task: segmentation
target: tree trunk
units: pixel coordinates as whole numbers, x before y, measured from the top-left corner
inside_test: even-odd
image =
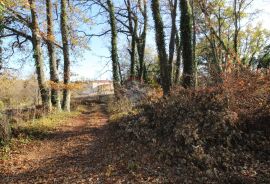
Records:
[[[63,47],[64,63],[64,80],[65,88],[63,91],[63,99],[62,106],[63,110],[70,112],[70,97],[71,93],[68,85],[70,84],[70,57],[69,50],[68,31],[68,25],[67,6],[67,0],[61,0],[61,31]]]
[[[192,37],[192,47],[193,45],[192,51],[193,55],[192,55],[194,63],[194,81],[195,79],[194,84],[196,88],[198,85],[198,63],[196,59],[196,26],[195,9],[195,4],[194,0],[192,0],[192,32],[193,30]]]
[[[122,86],[123,84],[123,76],[122,76],[120,63],[119,62],[117,63],[119,75],[119,82]]]
[[[129,27],[129,32],[131,36],[131,49],[129,50],[131,62],[130,69],[130,79],[133,80],[135,79],[135,74],[136,56],[136,46],[137,30],[138,22],[135,16],[132,15],[131,4],[130,0],[127,0],[126,4],[127,8],[128,16]]]
[[[116,23],[115,16],[114,6],[111,0],[107,0],[108,9],[109,13],[111,30],[111,57],[112,61],[113,77],[114,91],[116,96],[118,96],[119,92],[120,84],[119,70],[118,65],[118,60],[117,43],[117,27]]]
[[[194,85],[194,64],[192,48],[192,15],[189,0],[180,0],[181,16],[181,39],[183,46],[183,52],[182,50],[183,56],[183,86],[186,88],[193,87]]]
[[[55,39],[53,30],[54,30],[53,16],[52,7],[52,1],[50,0],[46,0],[46,4],[47,20],[47,45],[49,57],[50,73],[50,79],[53,83],[57,84],[59,83],[59,79],[57,65],[55,50],[55,47],[53,43]],[[61,107],[59,94],[59,90],[53,87],[52,86],[51,93],[51,100],[53,107],[54,107],[58,110],[61,110]]]
[[[148,71],[145,63],[144,62],[143,69],[143,81],[147,83],[149,82],[148,77]]]
[[[182,49],[180,37],[178,32],[176,29],[176,41],[175,39],[176,44],[177,54],[176,61],[176,65],[174,81],[174,82],[176,86],[179,82],[180,78],[180,70],[182,55],[181,56]]]
[[[131,50],[130,54],[131,58],[130,75],[130,79],[132,80],[135,80],[135,73],[136,57],[136,40],[135,36],[132,36],[131,46]]]
[[[162,19],[160,12],[160,5],[159,0],[152,0],[151,3],[152,10],[153,14],[154,23],[155,23],[156,42],[158,53],[160,65],[161,78],[161,82],[163,90],[163,92],[165,96],[170,94],[171,83],[171,79],[169,78],[170,74],[170,70],[168,58],[166,51],[165,37],[163,20]]]
[[[3,42],[1,37],[0,39],[0,75],[2,73],[3,65]],[[3,28],[2,30],[1,26],[0,24],[0,36],[2,36],[3,32]]]
[[[222,17],[221,13],[221,9],[219,6],[218,13],[218,35],[221,39],[222,35],[222,22],[221,24]],[[218,59],[218,64],[221,70],[219,71],[222,72],[222,68],[221,65],[222,67],[223,57],[223,53],[221,47],[221,43],[219,43],[218,46],[218,56],[219,54]],[[221,75],[221,74],[222,73],[218,74]]]
[[[211,78],[215,85],[220,82],[221,82],[221,68],[219,63],[219,59],[217,47],[216,40],[214,36],[213,31],[210,30],[210,34],[209,39],[210,47],[212,51],[212,56],[213,58],[211,62],[210,61],[210,66],[209,71]]]
[[[147,75],[147,71],[143,71],[145,70],[145,61],[144,63],[145,51],[146,41],[148,21],[147,8],[147,4],[146,0],[143,0],[144,7],[142,11],[141,3],[140,5],[139,3],[140,10],[143,15],[144,19],[144,25],[142,34],[137,39],[137,48],[139,59],[139,69],[138,78],[140,79],[141,83],[142,81],[147,82],[147,81],[143,79],[145,79],[148,77],[143,75]]]
[[[132,33],[131,49],[130,56],[131,54],[131,66],[130,77],[133,81],[134,80],[136,75],[135,74],[136,57],[136,44],[137,32],[136,34],[137,30],[136,32],[137,28],[137,20],[134,20],[134,29]]]
[[[41,39],[40,32],[39,28],[37,15],[36,8],[36,4],[35,0],[28,0],[29,4],[30,4],[31,16],[32,20],[31,24],[32,38],[32,42],[34,53],[33,58],[34,56],[35,61],[37,77],[40,92],[42,101],[42,105],[50,110],[50,99],[48,86],[47,86],[45,77],[44,68],[44,64],[42,52],[41,43]]]
[[[234,0],[234,6],[233,4],[234,14],[234,28],[235,26],[234,35],[233,44],[234,54],[233,52],[234,56],[234,61],[237,66],[238,52],[238,31],[239,33],[238,26],[238,19],[237,4],[237,0]]]
[[[171,25],[172,23],[171,31],[169,47],[169,76],[168,76],[172,81],[173,60],[175,52],[175,46],[176,30],[177,30],[176,25],[177,8],[177,5],[178,1],[176,0],[174,0],[174,4],[171,0],[170,2],[171,18]]]
[[[0,39],[0,74],[2,73],[3,65],[3,41],[1,37]],[[0,12],[0,36],[2,36],[4,31],[3,24],[3,13],[1,9]],[[1,8],[2,8],[1,4],[0,7]]]

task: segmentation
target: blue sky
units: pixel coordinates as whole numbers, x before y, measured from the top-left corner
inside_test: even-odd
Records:
[[[104,37],[94,38],[89,42],[91,50],[89,51],[85,51],[82,58],[76,58],[76,62],[74,64],[73,62],[72,71],[75,75],[76,73],[76,77],[73,77],[73,80],[78,79],[84,78],[89,79],[111,79],[111,64],[109,56],[110,56],[109,50],[110,44],[110,35]],[[252,11],[257,9],[262,10],[260,14],[255,20],[263,23],[264,27],[270,27],[270,0],[254,0],[253,5],[250,11]],[[25,64],[23,68],[21,68],[19,74],[24,76],[28,76],[34,73],[34,67],[33,63],[31,64]],[[91,31],[92,32],[96,32],[94,31],[100,32],[103,27],[93,25]],[[151,45],[154,45],[154,35],[152,34],[147,38]],[[120,44],[125,42],[124,38],[119,38]],[[19,68],[18,64],[12,64],[12,66]],[[49,74],[48,67],[46,73]],[[120,49],[123,46],[119,46]],[[47,62],[46,59],[45,57],[45,62]]]
[[[84,56],[86,60],[83,60],[72,69],[80,75],[78,76],[87,77],[85,78],[96,79],[98,76],[98,79],[110,79],[111,77],[111,66],[110,62],[105,68],[106,63],[107,65],[108,59],[106,58],[101,58],[97,56],[109,56],[108,47],[109,49],[110,41],[109,36],[105,38],[97,38],[92,40],[90,44],[92,51],[88,52],[86,52]],[[264,27],[269,28],[270,30],[270,0],[254,0],[253,6],[251,11],[258,9],[261,10],[260,16],[256,17],[256,21],[259,21],[263,23]],[[153,35],[152,33],[148,39],[148,40],[153,41],[154,40]]]

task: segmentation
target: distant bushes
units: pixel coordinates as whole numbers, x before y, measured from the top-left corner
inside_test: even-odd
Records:
[[[0,92],[0,102],[1,100],[4,104],[4,108],[19,108],[36,104],[38,104],[39,100],[38,87],[38,85],[34,75],[31,78],[23,80],[17,78],[14,74],[9,73],[5,73],[1,75],[0,76],[0,83],[1,87]]]

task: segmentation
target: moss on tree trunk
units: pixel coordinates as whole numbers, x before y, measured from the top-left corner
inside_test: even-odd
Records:
[[[113,82],[115,94],[116,96],[118,95],[118,91],[120,87],[120,80],[118,62],[119,62],[118,59],[117,42],[117,27],[115,17],[115,13],[114,6],[111,0],[107,0],[107,4],[109,13],[110,20],[111,34],[111,54],[113,74]]]
[[[166,50],[165,35],[164,30],[164,26],[162,18],[160,12],[160,5],[159,0],[152,0],[151,3],[152,10],[154,22],[155,24],[155,28],[156,42],[158,53],[160,65],[161,77],[161,82],[164,95],[169,95],[171,86],[170,69],[168,58]]]
[[[42,101],[43,106],[46,108],[50,109],[50,99],[49,90],[46,81],[44,70],[44,66],[43,55],[41,45],[41,37],[39,28],[37,15],[36,8],[36,4],[35,0],[28,0],[29,4],[30,4],[31,16],[32,20],[31,24],[32,38],[32,42],[34,53],[33,58],[34,56],[36,69],[38,83]]]
[[[55,83],[59,83],[59,79],[57,67],[56,55],[55,51],[55,47],[53,43],[55,39],[53,30],[54,30],[53,16],[52,5],[52,1],[50,0],[46,0],[46,4],[47,20],[47,45],[49,58],[50,74],[50,80]],[[51,100],[52,104],[56,109],[61,110],[61,107],[59,94],[59,90],[52,88],[51,91]]]
[[[189,0],[180,0],[181,18],[181,40],[183,47],[182,51],[183,59],[183,84],[184,88],[193,87],[195,82],[194,77],[194,61],[193,57],[192,38],[192,15]]]
[[[63,48],[64,62],[64,80],[65,88],[63,91],[63,99],[62,106],[63,110],[70,112],[70,97],[71,93],[69,88],[68,87],[69,83],[70,85],[70,59],[69,46],[68,25],[67,6],[67,0],[61,0],[61,31]]]

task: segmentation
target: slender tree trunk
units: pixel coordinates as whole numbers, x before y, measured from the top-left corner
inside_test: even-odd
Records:
[[[145,66],[144,58],[145,56],[145,50],[146,42],[148,18],[147,9],[147,4],[146,0],[143,0],[144,7],[142,11],[142,8],[140,3],[139,1],[139,6],[143,15],[144,19],[144,25],[142,34],[137,39],[137,48],[139,59],[139,73],[138,77],[142,83],[142,81],[148,82],[147,81],[143,79],[145,79],[148,77],[143,75],[147,75],[147,71],[143,71],[146,69]]]
[[[213,59],[210,63],[209,74],[210,72],[211,77],[214,82],[214,84],[216,84],[220,82],[221,82],[221,69],[219,63],[219,59],[217,47],[216,40],[214,36],[214,35],[213,31],[210,31],[209,41],[212,52],[212,55]]]
[[[50,98],[48,86],[47,87],[46,80],[44,70],[44,64],[42,52],[41,43],[41,39],[36,9],[36,4],[35,0],[28,0],[29,4],[30,4],[31,16],[32,20],[31,24],[32,38],[32,43],[34,52],[34,56],[36,68],[37,78],[43,106],[46,108],[48,108],[50,110],[51,107],[50,102]]]
[[[167,54],[166,49],[165,39],[164,26],[162,18],[160,12],[160,5],[159,0],[152,0],[151,3],[151,4],[153,15],[154,22],[155,24],[156,42],[158,53],[160,65],[161,79],[162,86],[163,90],[163,92],[165,96],[170,94],[171,83],[170,74],[170,68]]]
[[[3,42],[1,37],[0,39],[0,75],[1,75],[3,67]],[[2,30],[1,26],[0,24],[0,36],[2,36],[3,32],[3,28]]]
[[[133,81],[134,80],[136,75],[135,74],[136,57],[136,44],[137,32],[136,34],[137,30],[136,32],[137,28],[137,20],[134,20],[134,29],[132,34],[131,49],[131,70],[130,77]]]
[[[135,74],[136,56],[136,47],[137,31],[137,27],[138,23],[136,17],[134,16],[133,15],[131,8],[131,4],[130,0],[126,0],[128,1],[125,1],[127,9],[128,15],[129,28],[129,32],[131,36],[131,49],[129,50],[131,62],[130,69],[130,79],[133,80],[135,79]]]
[[[143,81],[147,83],[148,83],[148,71],[145,63],[144,62],[143,69]]]
[[[192,39],[192,44],[193,48],[192,49],[193,55],[192,55],[194,62],[194,77],[195,87],[199,86],[198,85],[198,63],[196,59],[196,24],[195,11],[195,7],[194,0],[192,0],[192,32],[193,30]]]
[[[234,28],[235,26],[234,30],[235,28],[234,33],[234,38],[233,42],[234,42],[233,46],[235,54],[234,52],[235,56],[237,53],[237,36],[238,24],[237,19],[238,21],[237,14],[237,0],[234,0],[233,11],[234,9]]]
[[[55,39],[53,30],[54,30],[53,16],[52,5],[52,1],[50,0],[46,0],[46,4],[47,20],[47,40],[48,38],[47,45],[49,57],[50,73],[50,80],[56,84],[60,83],[59,82],[59,79],[57,65],[55,50],[55,47],[53,43]],[[59,90],[55,88],[52,88],[51,91],[51,100],[53,107],[57,108],[57,110],[61,110],[61,106],[59,94]]]
[[[223,55],[221,47],[221,43],[219,41],[219,45],[218,43],[215,49],[216,51],[216,57],[217,57],[215,65],[216,71],[216,78],[215,82],[217,83],[221,83],[222,81],[223,80],[221,74],[222,76],[222,69]],[[221,13],[221,9],[219,6],[218,13],[218,35],[221,39],[222,35],[222,26],[221,19],[222,21]],[[214,38],[214,35],[213,36]]]
[[[211,53],[209,57],[210,61],[208,63],[208,70],[210,75],[211,83],[211,85],[213,81],[215,84],[221,81],[221,65],[219,65],[220,60],[219,57],[219,50],[218,50],[221,44],[216,38],[215,33],[213,29],[210,29],[209,34],[208,36],[205,32],[205,36],[209,43],[209,46],[211,50]],[[217,40],[219,43],[218,45],[216,42]]]
[[[234,57],[234,61],[237,67],[238,65],[238,39],[239,30],[238,23],[239,17],[239,13],[237,9],[237,2],[239,1],[235,0],[234,1],[234,7],[233,5],[234,13],[234,28],[235,26],[234,35],[233,44],[234,54],[233,52]]]
[[[135,73],[136,58],[135,56],[137,55],[135,55],[136,49],[136,43],[135,38],[136,37],[132,36],[131,47],[131,53],[130,51],[131,59],[130,74],[130,79],[133,80],[135,79],[135,75],[136,71]]]
[[[123,84],[123,76],[122,76],[120,63],[118,61],[117,66],[118,66],[119,78],[120,81],[119,82],[122,86]]]
[[[175,46],[176,30],[177,30],[176,25],[177,8],[178,1],[176,0],[173,1],[175,2],[170,1],[171,17],[171,25],[172,23],[171,31],[169,47],[169,76],[168,76],[172,81],[173,64],[173,60],[175,52]]]
[[[1,75],[3,67],[3,41],[1,37],[0,39],[0,75]],[[2,36],[4,31],[3,24],[3,13],[1,9],[0,12],[0,36]],[[1,8],[2,8],[1,4],[0,7]]]
[[[108,9],[109,13],[111,30],[111,57],[112,61],[113,77],[114,91],[116,96],[118,96],[119,92],[120,84],[119,70],[118,66],[119,64],[118,60],[117,43],[117,27],[116,23],[115,16],[114,6],[111,0],[107,0]]]
[[[194,65],[192,43],[192,15],[189,0],[180,0],[181,16],[181,39],[183,46],[183,86],[186,88],[195,86],[194,85]]]
[[[218,34],[221,39],[222,35],[222,21],[221,23],[222,18],[221,15],[222,17],[221,13],[221,9],[219,6],[218,15]],[[223,60],[223,55],[221,47],[221,45],[219,42],[218,47],[218,51],[219,57],[218,57],[219,59],[218,64],[220,68],[221,68]],[[222,73],[222,70],[221,71]]]
[[[70,59],[69,48],[68,24],[67,5],[67,0],[61,0],[61,31],[63,47],[64,63],[64,80],[65,88],[63,91],[63,99],[62,106],[63,110],[70,112],[70,97],[71,93],[69,88],[68,87],[69,83],[70,85]]]
[[[176,29],[176,41],[175,39],[176,44],[177,54],[176,60],[176,64],[175,68],[176,66],[175,72],[174,83],[176,86],[179,82],[180,78],[180,70],[182,55],[181,56],[182,49],[180,37],[178,32]]]

